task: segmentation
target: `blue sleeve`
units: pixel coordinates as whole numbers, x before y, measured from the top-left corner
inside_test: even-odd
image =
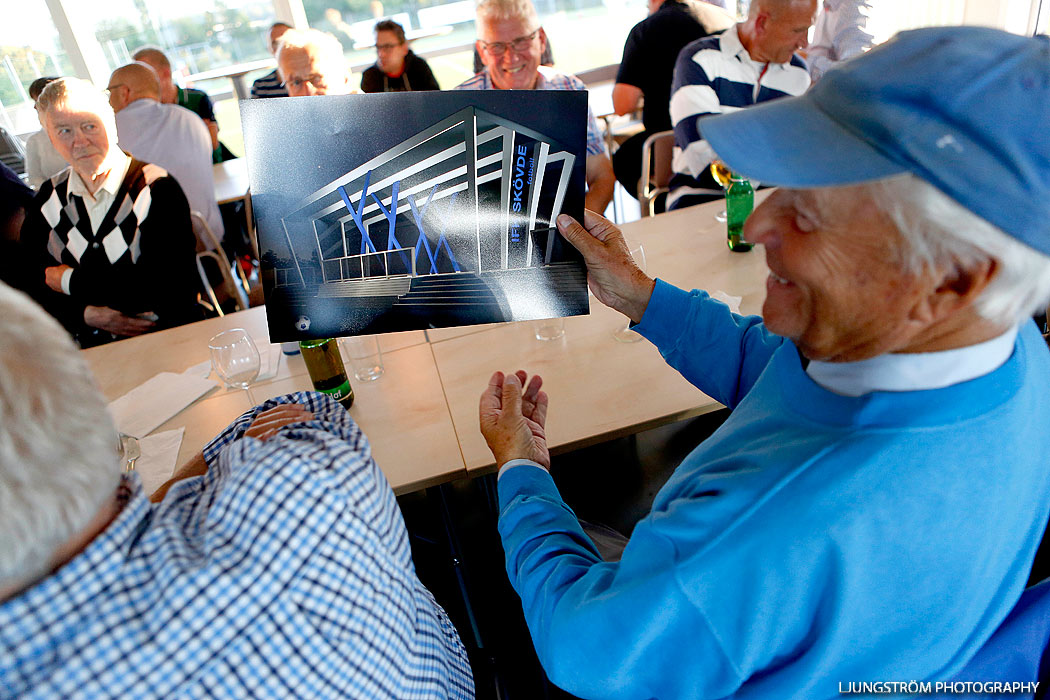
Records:
[[[786,341],[766,330],[759,316],[743,316],[732,313],[726,305],[710,298],[706,292],[697,290],[686,292],[658,279],[653,294],[641,322],[632,327],[655,345],[667,362],[704,393],[731,408],[735,407],[751,389],[777,349]]]
[[[672,542],[651,530],[633,535],[621,563],[604,563],[568,506],[562,500],[548,472],[538,469],[515,468],[504,473],[498,485],[500,507],[499,530],[506,554],[509,579],[521,598],[524,613],[540,662],[555,685],[583,697],[616,698],[690,697],[702,694],[723,697],[740,685],[739,673],[722,648],[703,612],[681,591],[674,561],[676,553]],[[691,669],[680,674],[667,673],[668,668]]]

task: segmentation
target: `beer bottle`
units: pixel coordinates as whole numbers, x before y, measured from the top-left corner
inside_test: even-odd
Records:
[[[727,242],[730,249],[735,252],[746,252],[751,250],[754,244],[746,241],[743,237],[742,231],[744,223],[753,210],[754,202],[754,193],[750,181],[739,174],[733,173],[730,184],[726,192],[727,228]]]
[[[349,409],[354,402],[354,393],[347,376],[337,343],[333,338],[299,341],[299,346],[315,390],[327,394],[338,401],[344,408]]]

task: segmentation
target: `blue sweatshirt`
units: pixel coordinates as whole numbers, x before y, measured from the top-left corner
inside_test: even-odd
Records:
[[[619,563],[603,562],[545,471],[528,467],[511,468],[499,481],[500,527],[510,579],[519,594],[539,658],[554,683],[583,698],[836,698],[841,681],[944,680],[961,667],[1006,616],[1023,589],[1050,507],[1050,354],[1032,323],[1021,330],[1010,360],[990,374],[942,389],[846,397],[827,392],[805,374],[795,345],[766,331],[758,317],[739,317],[701,291],[684,292],[659,281],[638,330],[694,385],[734,410],[725,423],[684,460],[655,499],[651,513],[637,525]]]

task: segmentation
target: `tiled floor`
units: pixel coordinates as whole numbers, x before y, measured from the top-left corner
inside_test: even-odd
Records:
[[[491,481],[477,479],[456,481],[443,489],[409,495],[399,499],[411,537],[417,573],[450,615],[470,653],[479,699],[561,699],[573,697],[546,683],[529,638],[516,593],[511,589],[503,568],[503,553],[495,527],[495,506],[489,504]],[[656,493],[682,458],[718,426],[728,413],[722,411],[556,457],[551,471],[566,501],[582,519],[605,524],[628,535],[636,522],[646,514]],[[451,563],[441,510],[446,508],[459,540],[458,568]],[[458,575],[462,575],[471,600],[477,634],[462,602]]]

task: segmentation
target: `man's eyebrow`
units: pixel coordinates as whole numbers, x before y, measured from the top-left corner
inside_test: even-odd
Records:
[[[792,204],[797,211],[815,224],[821,223],[823,218],[821,214],[821,209],[817,201],[817,197],[810,193],[798,192],[794,192]]]

